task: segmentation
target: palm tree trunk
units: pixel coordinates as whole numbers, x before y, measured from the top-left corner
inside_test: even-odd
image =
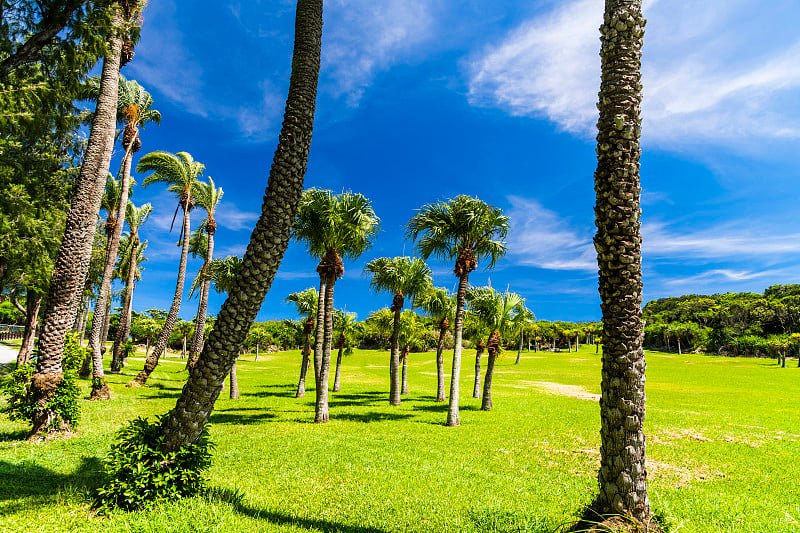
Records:
[[[211,282],[207,280],[203,284],[195,325],[195,330],[191,346],[191,351],[192,367],[195,363],[197,357],[202,350],[204,336],[204,332],[208,303]],[[213,258],[214,246],[214,232],[208,232],[208,247],[207,256],[204,267],[208,269],[208,265]]]
[[[444,341],[447,330],[447,328],[440,328],[440,332],[437,347],[437,393],[436,402],[445,402],[445,391],[443,367],[443,357]]]
[[[481,382],[481,357],[485,346],[480,339],[476,346],[475,378],[474,381],[473,398],[480,398]]]
[[[337,363],[336,364],[335,377],[334,381],[333,392],[340,392],[340,373],[343,351],[343,344],[338,347]]]
[[[103,353],[102,348],[107,340],[108,322],[110,318],[111,279],[118,252],[121,235],[125,220],[125,214],[128,202],[131,166],[132,162],[132,148],[138,134],[137,132],[126,148],[122,163],[122,180],[120,191],[119,205],[116,215],[116,222],[108,242],[107,252],[104,270],[102,275],[98,302],[100,306],[107,309],[102,324],[98,321],[97,312],[93,317],[90,339],[90,348],[92,355],[92,388],[90,399],[95,400],[101,400],[110,399],[111,393],[105,381],[103,366]]]
[[[407,347],[403,349],[402,364],[402,376],[401,395],[407,395],[409,394],[407,378],[407,371],[408,351]]]
[[[112,361],[110,371],[118,374],[121,370],[121,361],[122,357],[121,350],[122,345],[126,342],[130,332],[132,309],[132,304],[133,292],[135,288],[135,274],[137,266],[137,261],[136,246],[134,246],[131,255],[128,273],[125,285],[125,293],[122,313],[113,346],[112,355]]]
[[[642,347],[643,333],[642,308],[639,156],[641,86],[640,63],[645,21],[641,12],[641,0],[606,0],[604,22],[601,28],[601,50],[602,66],[597,143],[598,164],[595,176],[597,233],[594,240],[598,259],[604,347],[602,359],[601,406],[601,458],[598,476],[600,489],[592,510],[602,515],[624,515],[646,522],[650,517],[645,460],[645,437],[643,429],[645,414],[645,357]]]
[[[146,360],[149,356],[151,339],[151,335],[147,335],[146,340]]]
[[[182,247],[175,293],[172,304],[166,319],[165,323],[151,354],[146,359],[143,370],[131,381],[125,385],[129,387],[143,386],[157,365],[160,357],[166,349],[169,338],[172,332],[180,310],[186,271],[186,266],[188,255],[190,227],[190,216],[188,205],[184,205],[183,226],[183,243]]]
[[[456,315],[454,329],[454,352],[451,377],[450,392],[448,415],[446,425],[452,427],[460,425],[459,406],[459,387],[461,360],[463,320],[466,290],[468,283],[469,272],[466,272],[460,276],[457,297]]]
[[[524,336],[524,332],[522,330],[520,333],[520,337],[518,346],[518,350],[517,357],[514,365],[518,365],[520,361],[522,349],[523,349]]]
[[[390,405],[401,405],[401,400],[400,376],[399,359],[399,338],[400,320],[402,311],[402,307],[396,307],[394,311],[393,326],[390,342]]]
[[[229,399],[240,399],[237,376],[236,369],[236,361],[234,361],[233,365],[230,372],[230,386]]]
[[[28,292],[25,313],[26,317],[25,326],[21,347],[16,359],[17,367],[28,363],[33,352],[36,329],[38,322],[38,316],[42,300],[42,296],[32,294],[31,292]]]
[[[307,371],[309,364],[310,340],[307,340],[306,345],[303,350],[302,356],[301,369],[300,376],[296,393],[296,398],[301,398],[305,396],[305,383]]]
[[[182,349],[181,358],[186,358],[186,348],[187,334],[185,334],[183,335],[182,344]]]
[[[677,342],[678,355],[682,355],[682,350],[681,348],[680,335],[676,336]]]
[[[260,351],[260,342],[257,342],[255,360],[257,363],[259,355]]]
[[[483,390],[481,409],[485,411],[489,411],[493,409],[491,390],[492,386],[493,372],[496,358],[496,354],[490,349],[488,356],[487,370]]]
[[[327,423],[329,420],[328,397],[328,387],[330,364],[330,358],[332,345],[333,315],[333,295],[336,278],[336,274],[329,274],[326,280],[324,295],[324,321],[322,355],[319,376],[316,386],[315,419],[315,423]]]
[[[174,408],[164,425],[165,449],[175,451],[198,440],[212,410],[223,380],[233,364],[235,356],[260,308],[265,296],[269,289],[285,252],[301,195],[312,134],[320,58],[322,27],[322,0],[298,0],[297,9],[292,75],[280,139],[275,155],[260,217],[252,236],[234,285],[220,311],[214,328]]]
[[[318,293],[318,302],[317,307],[315,337],[314,360],[315,384],[319,382],[319,375],[322,362],[323,342],[323,333],[325,318],[325,309],[324,305],[325,289],[325,275],[320,272],[320,285]]]
[[[62,364],[64,340],[75,313],[78,299],[76,293],[82,288],[87,275],[100,203],[112,153],[116,121],[119,71],[122,36],[119,30],[123,24],[122,8],[115,4],[111,21],[112,29],[107,41],[107,53],[104,57],[98,98],[89,138],[81,169],[74,185],[72,203],[66,219],[64,236],[55,261],[38,343],[38,352],[36,372],[31,381],[30,396],[40,407],[33,416],[32,434],[51,429],[56,416],[52,409],[46,407],[62,378]]]

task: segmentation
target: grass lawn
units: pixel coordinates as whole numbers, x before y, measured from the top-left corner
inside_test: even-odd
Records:
[[[493,412],[479,411],[480,400],[471,398],[474,352],[467,352],[462,364],[461,427],[444,428],[447,405],[435,403],[435,353],[410,354],[409,394],[398,408],[388,404],[388,352],[360,351],[343,359],[342,392],[330,395],[330,424],[313,425],[313,369],[305,399],[293,398],[301,361],[297,351],[244,358],[237,366],[242,399],[229,401],[224,390],[211,419],[216,450],[209,474],[211,492],[183,501],[162,503],[146,511],[90,518],[86,495],[97,482],[100,463],[111,443],[114,431],[127,419],[163,413],[173,407],[184,380],[183,362],[172,356],[158,366],[145,389],[123,387],[142,368],[144,358],[133,360],[123,376],[108,376],[115,399],[104,402],[84,402],[81,424],[75,437],[35,445],[25,442],[25,427],[0,415],[0,531],[320,531],[375,532],[484,531],[547,532],[566,522],[590,502],[595,491],[599,443],[599,356],[589,346],[576,353],[524,353],[521,365],[514,366],[515,352],[506,352],[495,369]],[[647,421],[649,486],[652,508],[667,521],[670,531],[781,533],[800,530],[800,410],[794,404],[800,394],[800,372],[794,360],[783,370],[769,360],[723,358],[648,352]],[[82,382],[87,397],[90,383]]]

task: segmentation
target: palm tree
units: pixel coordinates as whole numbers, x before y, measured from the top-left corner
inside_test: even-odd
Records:
[[[204,264],[202,268],[206,269],[209,262],[213,260],[214,240],[217,225],[214,217],[217,206],[224,193],[222,188],[216,188],[213,180],[208,176],[208,183],[199,182],[195,191],[195,203],[206,210],[207,218],[201,222],[201,228],[207,236],[207,244]],[[208,282],[202,284],[199,304],[195,322],[195,331],[190,350],[192,359],[196,359],[202,347],[210,286]]]
[[[333,392],[340,392],[340,372],[343,352],[350,336],[351,336],[354,329],[357,316],[355,313],[348,313],[344,311],[334,310],[334,327],[339,333],[336,343],[338,351],[333,390]]]
[[[380,339],[381,346],[384,350],[390,344],[386,339],[390,339],[394,321],[394,312],[388,308],[384,308],[372,312],[367,316],[366,323],[375,329]]]
[[[142,157],[137,166],[137,172],[145,172],[154,171],[143,182],[144,188],[154,183],[164,183],[168,185],[167,190],[176,194],[179,200],[177,210],[183,208],[183,221],[180,240],[182,244],[175,294],[163,328],[152,352],[146,360],[143,370],[127,386],[143,386],[157,364],[166,347],[180,310],[188,256],[190,225],[190,212],[194,204],[193,197],[197,187],[197,176],[203,172],[204,165],[195,161],[191,155],[185,152],[174,154],[158,150]]]
[[[370,286],[375,292],[388,292],[393,295],[393,301],[390,309],[394,312],[394,318],[392,334],[390,344],[390,404],[399,406],[401,402],[401,387],[399,369],[399,342],[400,320],[405,298],[409,298],[412,302],[429,290],[432,284],[432,274],[430,269],[423,260],[418,258],[398,257],[391,258],[382,257],[374,259],[365,265],[364,272],[372,275]]]
[[[519,332],[519,339],[517,355],[515,365],[519,364],[525,336],[528,335],[529,339],[528,344],[530,349],[530,334],[529,329],[535,319],[534,313],[526,307],[524,305],[524,300],[523,300],[520,308],[513,320],[513,325],[514,330]]]
[[[489,357],[483,391],[481,410],[487,411],[492,409],[491,389],[495,362],[501,348],[502,337],[504,333],[513,331],[514,318],[522,312],[524,300],[518,294],[511,292],[500,293],[490,287],[478,287],[468,290],[466,298],[469,303],[471,311],[480,318],[481,322],[487,326],[491,332],[486,347]]]
[[[456,303],[452,294],[444,288],[434,287],[419,297],[416,302],[416,306],[421,309],[430,316],[437,322],[439,329],[439,335],[437,345],[437,392],[436,401],[441,402],[445,401],[445,394],[443,364],[443,353],[445,336],[455,315]]]
[[[645,358],[643,350],[640,207],[639,157],[641,87],[640,62],[645,20],[641,12],[641,0],[606,0],[604,21],[601,27],[601,79],[597,144],[598,161],[595,176],[596,204],[595,209],[597,232],[594,242],[597,251],[603,328],[603,343],[601,395],[601,459],[598,477],[600,491],[592,507],[600,516],[623,515],[646,522],[650,517],[645,460],[645,439],[643,428],[645,413]]]
[[[456,299],[456,306],[454,351],[447,425],[456,426],[460,425],[458,400],[461,361],[463,316],[466,292],[470,272],[476,269],[478,260],[488,256],[490,269],[506,252],[505,240],[509,227],[509,220],[500,210],[477,199],[462,195],[448,201],[427,205],[420,209],[408,224],[407,236],[416,241],[418,254],[425,260],[432,255],[445,260],[455,260],[454,274],[460,279]]]
[[[290,293],[285,300],[285,302],[294,304],[297,314],[306,318],[303,327],[305,342],[302,353],[301,372],[296,394],[296,398],[302,398],[305,394],[305,382],[310,355],[310,349],[311,335],[316,317],[318,306],[318,291],[312,287],[300,292]]]
[[[400,323],[399,338],[403,340],[399,343],[402,347],[400,353],[400,359],[402,363],[401,380],[401,395],[408,395],[409,393],[407,376],[408,358],[411,347],[416,349],[424,347],[424,339],[425,327],[418,322],[418,315],[410,310],[404,310],[401,316]]]
[[[349,192],[335,195],[330,191],[311,189],[304,192],[298,208],[293,234],[295,240],[305,243],[311,256],[320,259],[317,269],[320,279],[314,359],[315,366],[316,392],[315,422],[324,423],[328,421],[328,381],[332,343],[333,317],[333,295],[335,282],[344,274],[343,259],[356,259],[371,246],[372,237],[377,233],[379,221],[368,199],[362,195]]]
[[[291,77],[279,143],[274,157],[260,218],[254,230],[235,283],[219,313],[213,329],[175,407],[164,424],[164,442],[167,451],[175,451],[198,440],[211,412],[225,376],[235,361],[236,356],[273,280],[287,246],[301,196],[312,134],[320,60],[322,25],[322,0],[298,0],[295,24],[295,43]]]
[[[123,300],[123,309],[112,352],[111,372],[119,372],[121,368],[121,346],[127,339],[130,332],[133,291],[135,287],[135,283],[140,277],[138,265],[143,259],[143,253],[148,241],[141,242],[138,234],[139,230],[149,217],[152,212],[152,205],[147,203],[138,208],[131,202],[128,202],[125,215],[130,231],[126,245],[120,244],[120,248],[126,252],[119,254],[122,260],[118,266],[120,277],[125,276],[125,294]]]

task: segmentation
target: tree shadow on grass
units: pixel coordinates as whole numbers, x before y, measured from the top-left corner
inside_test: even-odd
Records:
[[[331,408],[350,406],[362,406],[373,405],[383,401],[388,402],[389,396],[388,391],[378,391],[374,392],[369,392],[354,394],[331,393],[329,397],[329,404]]]
[[[248,394],[248,396],[265,398],[268,397],[294,397],[297,389],[297,385],[284,384],[282,385],[272,385],[260,387],[263,391]]]
[[[276,415],[256,408],[250,408],[248,409],[236,409],[216,410],[209,416],[209,422],[213,424],[226,424],[245,425],[262,422],[271,419],[276,418]],[[237,411],[244,411],[246,410],[259,411],[259,414],[245,414],[237,413]]]
[[[80,490],[94,490],[101,484],[102,463],[98,457],[81,457],[81,463],[74,472],[67,474],[58,473],[29,461],[18,464],[0,460],[0,501],[21,499],[27,497],[40,497],[53,496],[68,488]],[[43,498],[40,503],[47,503]]]
[[[450,405],[446,402],[438,402],[436,403],[427,403],[420,405],[413,405],[412,409],[421,411],[441,413],[447,413]],[[471,405],[459,405],[459,411],[480,411],[479,407]]]
[[[208,492],[207,497],[212,500],[228,503],[236,512],[249,517],[265,521],[278,526],[286,525],[293,526],[309,530],[332,533],[336,532],[347,533],[388,533],[388,531],[374,527],[340,523],[320,519],[296,517],[273,510],[255,508],[244,503],[240,492],[229,489],[212,488]]]
[[[22,441],[27,439],[29,432],[25,430],[19,430],[13,431],[0,431],[0,442],[11,441]]]
[[[381,422],[387,422],[413,418],[413,415],[409,414],[393,413],[375,412],[360,414],[348,413],[346,414],[336,413],[331,417],[337,420],[344,420],[362,423]]]

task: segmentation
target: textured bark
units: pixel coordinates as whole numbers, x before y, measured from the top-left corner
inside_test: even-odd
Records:
[[[490,336],[487,345],[488,359],[486,375],[484,382],[481,409],[485,411],[491,410],[493,406],[492,401],[492,390],[493,374],[495,362],[500,349],[500,336],[499,331],[495,330]]]
[[[190,352],[192,360],[196,361],[197,356],[202,350],[204,338],[204,332],[208,303],[211,282],[207,280],[202,285],[199,305],[195,323],[195,328]],[[208,265],[213,258],[214,244],[214,237],[215,231],[211,229],[217,226],[213,224],[207,228],[208,238],[208,248],[207,257],[204,264],[204,268],[208,269]]]
[[[476,346],[475,374],[474,381],[473,394],[473,398],[480,398],[481,384],[481,358],[485,348],[485,345],[482,340],[479,339]]]
[[[325,284],[324,307],[324,318],[322,356],[321,361],[319,375],[316,385],[315,423],[326,423],[329,421],[328,388],[330,365],[330,360],[332,343],[333,317],[333,296],[336,279],[335,273],[330,273],[327,278]]]
[[[234,361],[233,365],[230,372],[230,386],[229,399],[240,399],[236,369],[236,361]]]
[[[185,278],[189,247],[190,217],[190,196],[183,204],[184,213],[183,220],[183,239],[177,281],[173,301],[165,321],[164,326],[152,351],[146,359],[143,370],[130,382],[125,386],[134,387],[144,385],[151,374],[158,364],[160,357],[164,352],[178,316],[180,310]]]
[[[89,342],[92,359],[92,388],[90,399],[110,399],[111,394],[105,381],[101,348],[105,344],[107,337],[107,320],[110,320],[111,280],[118,252],[121,235],[125,220],[125,212],[128,202],[132,156],[132,143],[128,143],[122,162],[122,182],[120,186],[119,206],[115,218],[116,222],[108,239],[107,254],[98,297],[98,307],[109,310],[104,314],[102,323],[96,312],[93,316]]]
[[[454,342],[454,352],[451,377],[450,392],[448,415],[446,425],[452,427],[460,425],[459,406],[459,387],[462,345],[462,336],[465,299],[468,282],[469,270],[461,269],[465,270],[459,278],[459,285],[457,295],[457,304],[454,328],[455,337]]]
[[[315,383],[319,383],[319,374],[322,361],[323,341],[323,334],[325,315],[324,299],[325,295],[325,275],[320,272],[320,286],[318,292],[318,302],[317,307],[315,336],[314,361]]]
[[[295,43],[289,92],[280,138],[273,162],[261,215],[252,236],[234,285],[220,311],[214,327],[175,407],[163,427],[166,450],[177,450],[199,438],[217,399],[224,379],[230,369],[271,285],[289,241],[290,232],[301,196],[312,135],[320,58],[322,27],[322,0],[298,0],[295,30]]]
[[[443,357],[444,341],[448,327],[441,327],[445,324],[449,325],[445,317],[440,323],[440,329],[439,338],[437,344],[437,355],[436,359],[437,365],[437,391],[436,402],[441,402],[445,401],[444,373],[443,370]]]
[[[27,308],[23,308],[26,316],[25,327],[21,347],[16,359],[17,367],[27,363],[30,359],[33,352],[34,343],[36,331],[38,324],[38,316],[42,300],[42,296],[37,296],[29,293],[27,299]],[[15,304],[19,304],[18,303],[15,296]]]
[[[524,333],[520,331],[520,337],[518,347],[517,357],[516,358],[515,365],[519,364],[523,347],[524,337]],[[529,350],[527,351],[530,351],[530,347]]]
[[[640,108],[641,96],[640,57],[645,21],[641,13],[641,0],[607,0],[601,40],[602,76],[600,93],[597,144],[598,165],[595,175],[597,233],[594,240],[599,265],[599,288],[603,321],[603,343],[601,397],[601,462],[598,476],[600,491],[593,507],[601,515],[625,515],[646,522],[650,517],[645,464],[645,436],[643,430],[645,414],[645,358],[643,350],[641,259],[639,160],[640,156],[639,138],[641,130]]]
[[[401,390],[401,395],[409,395],[407,376],[407,366],[409,351],[409,347],[405,346],[402,353],[402,367]]]
[[[118,31],[112,31],[107,43],[107,54],[103,61],[99,93],[93,121],[81,169],[74,185],[72,203],[66,219],[64,236],[56,258],[38,343],[38,353],[36,373],[31,385],[30,393],[40,406],[47,405],[54,389],[44,385],[54,381],[59,381],[62,370],[63,347],[66,334],[73,321],[80,298],[76,293],[82,289],[87,275],[100,203],[112,153],[116,120],[120,54],[122,39]],[[42,407],[35,417],[32,433],[39,433],[53,414]],[[113,28],[120,28],[123,23],[122,10],[116,6],[112,19]]]
[[[127,340],[130,333],[132,309],[133,292],[135,288],[135,274],[137,266],[137,256],[136,252],[138,240],[135,229],[132,236],[134,240],[133,251],[129,263],[129,268],[126,279],[123,307],[119,325],[116,334],[112,352],[112,360],[110,371],[116,373],[121,371],[122,361],[122,346]]]
[[[338,347],[338,352],[335,373],[333,392],[340,392],[340,386],[341,365],[344,346],[344,340],[339,338]]]
[[[311,332],[314,327],[315,321],[309,316],[304,325],[305,343],[302,353],[301,371],[295,398],[301,398],[305,396],[305,385],[307,370],[309,365],[311,334]]]
[[[390,340],[390,405],[401,405],[401,396],[399,364],[399,338],[400,320],[402,311],[402,307],[394,307],[393,329]]]

